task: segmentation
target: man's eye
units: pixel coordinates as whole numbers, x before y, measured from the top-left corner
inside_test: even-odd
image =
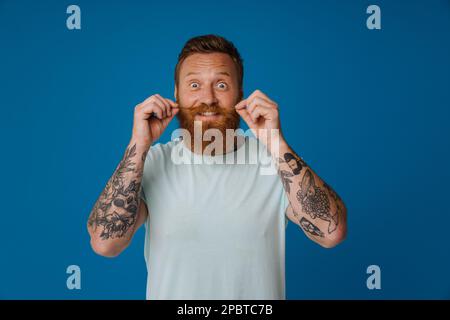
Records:
[[[221,89],[226,89],[227,88],[227,84],[223,82],[219,82],[217,86]]]
[[[199,86],[199,84],[194,82],[195,83],[191,83],[190,86],[192,88],[198,88]]]

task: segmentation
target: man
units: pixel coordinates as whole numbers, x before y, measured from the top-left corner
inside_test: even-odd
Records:
[[[135,107],[132,136],[123,158],[93,208],[87,224],[93,250],[100,255],[114,257],[128,246],[136,230],[144,224],[146,228],[145,245],[145,256],[148,272],[147,299],[285,299],[285,255],[284,248],[286,217],[301,228],[309,238],[324,247],[333,247],[344,239],[346,232],[346,208],[339,196],[291,149],[281,133],[278,105],[259,89],[243,100],[243,66],[241,57],[232,43],[219,36],[207,35],[190,39],[181,51],[175,71],[175,102],[156,94]],[[185,134],[169,143],[153,145],[176,115]],[[238,129],[240,117],[247,123],[254,137],[238,135],[225,138],[226,130]],[[268,155],[276,174],[261,174],[263,155]],[[244,159],[240,164],[216,161],[230,155],[232,159]],[[255,154],[260,159],[254,163],[248,160]],[[194,162],[177,161],[186,157]],[[212,140],[210,131],[217,135]],[[256,141],[258,149],[251,148]],[[217,148],[207,149],[214,144]]]

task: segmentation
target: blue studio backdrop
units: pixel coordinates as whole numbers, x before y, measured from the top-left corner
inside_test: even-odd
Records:
[[[178,53],[187,39],[197,35],[215,33],[230,39],[240,50],[245,65],[244,96],[259,88],[280,105],[282,129],[289,143],[324,180],[334,187],[344,200],[348,209],[348,238],[334,249],[325,249],[312,242],[291,222],[286,230],[286,286],[288,299],[388,299],[401,298],[450,299],[449,201],[450,155],[450,1],[224,1],[24,1],[0,0],[0,49],[1,167],[0,299],[145,299],[146,275],[143,253],[144,229],[140,229],[129,248],[115,259],[100,257],[91,250],[86,225],[90,210],[121,158],[130,138],[135,105],[154,93],[173,98],[173,73]],[[68,5],[78,5],[81,11],[81,29],[69,30],[66,25]],[[375,4],[381,9],[381,29],[369,30],[366,24],[368,6]],[[78,265],[81,271],[81,290],[69,290],[66,284],[69,265]],[[372,265],[380,266],[381,289],[369,290],[367,268]],[[178,124],[174,120],[159,141],[166,142]]]

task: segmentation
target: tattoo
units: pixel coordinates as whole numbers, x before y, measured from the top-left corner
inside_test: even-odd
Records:
[[[144,161],[145,162],[148,151],[149,150],[145,151],[142,155],[142,159],[141,157],[142,161]]]
[[[326,188],[330,195],[333,199],[336,205],[336,214],[338,220],[342,215],[342,213],[344,210],[342,203],[343,203],[341,198],[337,194],[328,184],[324,182],[324,187]]]
[[[139,202],[140,182],[142,174],[138,174],[135,178],[130,181],[126,180],[124,176],[128,172],[136,172],[136,163],[132,161],[136,155],[136,144],[127,149],[124,156],[115,172],[108,182],[105,188],[94,206],[87,224],[95,229],[100,226],[104,227],[100,236],[103,240],[123,237],[131,227],[135,224],[137,217]]]
[[[310,234],[314,236],[324,237],[324,233],[316,226],[307,219],[303,217],[302,217],[300,221],[299,222],[303,230]]]
[[[314,177],[311,171],[308,168],[304,175],[300,184],[300,188],[297,193],[297,199],[301,204],[304,211],[308,214],[314,219],[317,217],[325,221],[329,221],[328,230],[329,234],[336,230],[338,223],[338,217],[337,213],[332,215],[330,208],[330,204],[328,196],[326,192],[325,192],[315,185]]]
[[[288,152],[284,154],[284,159],[280,157],[279,162],[282,163],[287,163],[290,168],[291,168],[292,172],[294,175],[298,175],[305,166],[306,168],[306,163],[298,156],[294,153],[293,153]]]
[[[290,185],[293,181],[289,178],[295,176],[293,175],[298,175],[302,169],[306,166],[305,162],[299,157],[296,154],[287,152],[288,153],[285,153],[283,158],[278,158],[278,167],[280,163],[285,163],[291,168],[292,172],[292,173],[286,170],[279,170],[279,174],[281,178],[283,185],[284,188],[287,193],[290,193]]]
[[[282,181],[283,185],[284,188],[287,193],[290,193],[290,185],[292,182],[292,180],[288,178],[294,176],[293,174],[285,170],[281,170],[279,173],[280,176]]]

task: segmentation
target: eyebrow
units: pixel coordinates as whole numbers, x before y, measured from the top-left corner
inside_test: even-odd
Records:
[[[231,77],[231,75],[227,72],[224,71],[220,72],[216,72],[216,74],[223,75],[225,75]],[[186,77],[190,75],[192,75],[201,74],[198,72],[189,72],[184,76]]]

